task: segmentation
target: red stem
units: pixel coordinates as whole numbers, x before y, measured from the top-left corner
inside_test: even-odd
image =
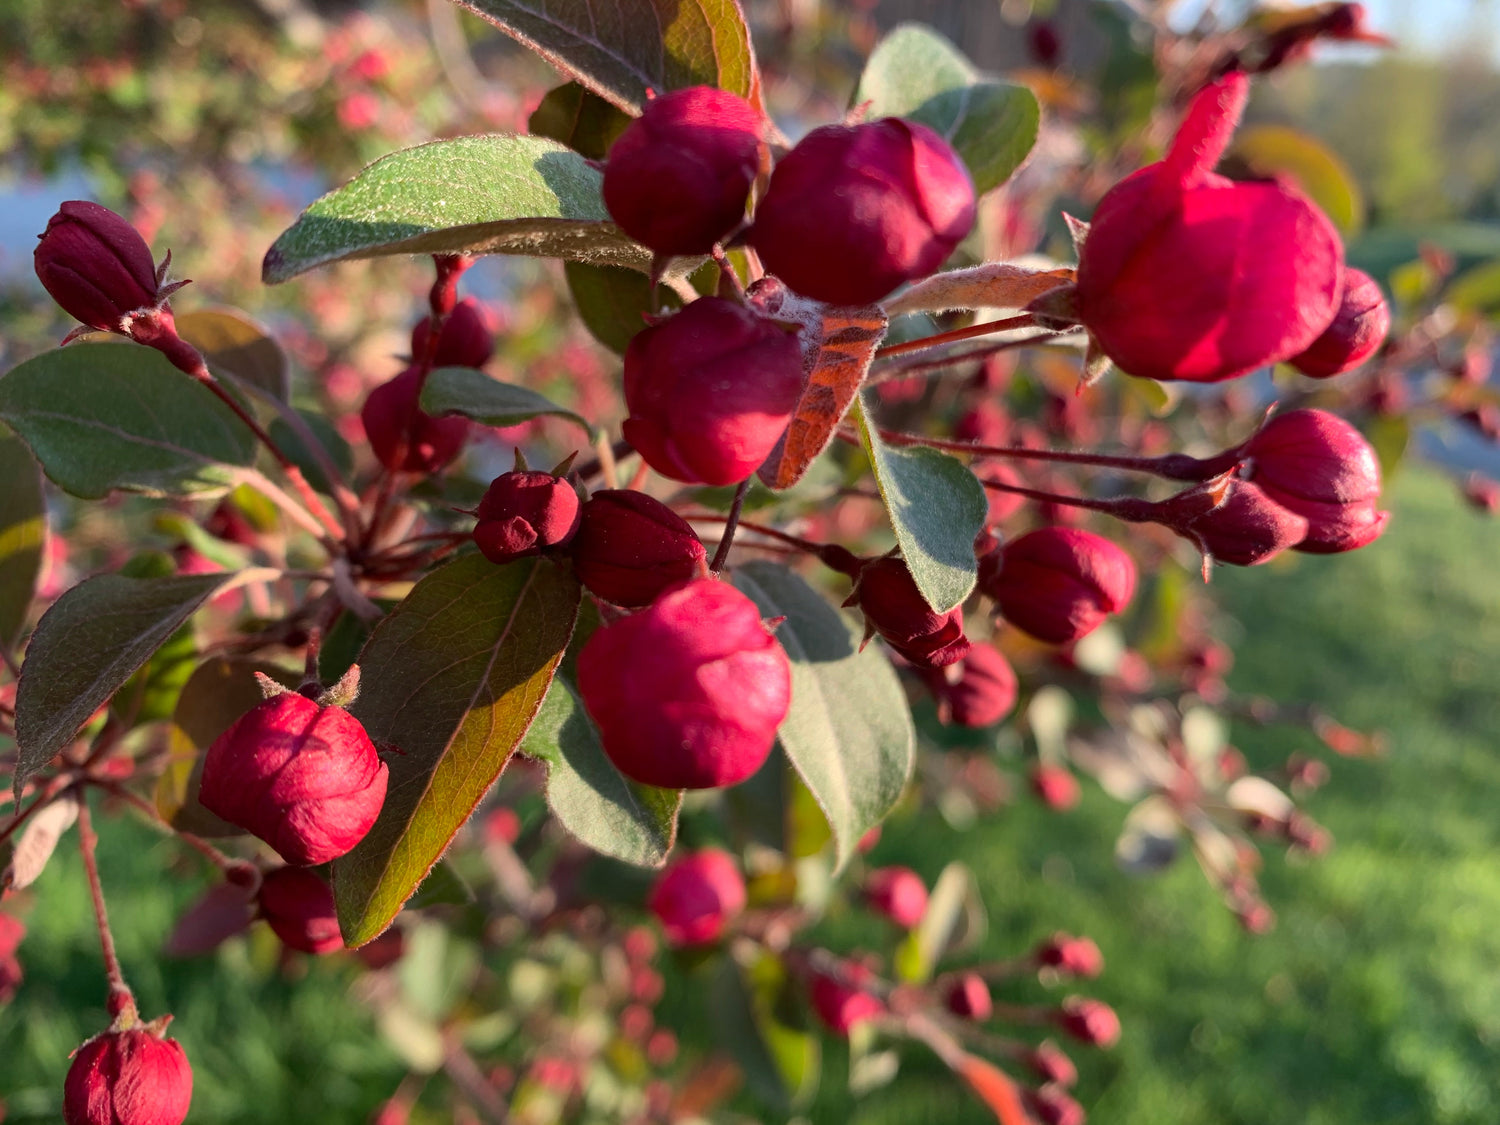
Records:
[[[961,363],[979,359],[1004,351],[1045,344],[1056,338],[1061,333],[1054,331],[1046,331],[1035,335],[1018,339],[1001,341],[953,355],[946,355],[937,359],[920,359],[914,362],[884,366],[872,372],[864,385],[868,386],[892,380],[938,372]]]
[[[86,794],[80,793],[78,821],[81,851],[89,886],[98,929],[109,988],[109,1008],[112,1015],[119,1016],[127,1012],[134,1015],[135,1007],[133,996],[123,977],[107,915],[106,907],[96,861],[97,837],[93,829]]]
[[[724,522],[725,528],[710,566],[712,572],[717,575],[723,568],[727,560],[739,522],[744,502],[752,481],[748,477],[737,488],[729,513]]]
[[[1233,467],[1240,459],[1239,449],[1229,450],[1212,458],[1202,459],[1183,454],[1169,454],[1158,457],[1142,457],[1035,449],[1015,446],[994,446],[880,429],[880,437],[891,445],[922,445],[937,449],[983,457],[995,457],[1079,464],[1150,473],[1166,479],[1196,482],[1205,481]]]
[[[887,358],[940,346],[1002,331],[1033,326],[1034,322],[1032,314],[1026,313],[1013,317],[969,326],[910,341],[885,346],[878,349],[875,354],[876,359]]]

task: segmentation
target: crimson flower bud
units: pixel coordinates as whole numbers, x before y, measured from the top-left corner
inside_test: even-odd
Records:
[[[264,874],[258,898],[261,915],[286,946],[310,954],[320,955],[344,949],[344,944],[337,918],[332,890],[323,879],[307,870],[291,867],[279,867]]]
[[[1080,786],[1072,772],[1062,766],[1038,765],[1030,773],[1031,788],[1038,798],[1050,808],[1057,811],[1066,811],[1076,806],[1081,796]]]
[[[1234,182],[1213,172],[1248,97],[1248,79],[1238,72],[1202,90],[1194,100],[1164,160],[1137,171],[1107,192],[1098,206],[1078,258],[1076,312],[1108,357],[1130,374],[1162,380],[1221,381],[1299,354],[1312,345],[1335,317],[1342,283],[1343,249],[1332,223],[1308,200],[1280,182]]]
[[[1118,1041],[1121,1030],[1119,1018],[1110,1006],[1099,1000],[1074,996],[1065,999],[1057,1016],[1059,1026],[1072,1037],[1091,1045],[1107,1048],[1112,1046]]]
[[[993,1003],[987,983],[976,973],[968,972],[960,975],[947,990],[944,1000],[948,1010],[961,1018],[977,1022],[983,1022],[989,1019],[993,1012]]]
[[[1043,1041],[1027,1056],[1027,1064],[1045,1082],[1068,1088],[1077,1082],[1076,1068],[1069,1057],[1051,1041]]]
[[[64,1125],[180,1125],[187,1116],[192,1096],[192,1072],[181,1045],[157,1031],[170,1016],[152,1024],[108,1031],[86,1042],[75,1053],[64,1083]]]
[[[1369,275],[1358,269],[1346,268],[1341,299],[1332,322],[1308,348],[1287,361],[1303,373],[1314,378],[1330,377],[1353,369],[1368,360],[1383,343],[1390,328],[1390,311],[1378,283]]]
[[[638,490],[599,490],[582,506],[578,530],[571,543],[576,576],[589,591],[606,602],[631,608],[646,606],[668,588],[706,573],[706,550],[688,523],[663,503]]]
[[[420,410],[418,405],[425,378],[422,368],[413,366],[370,392],[361,411],[361,420],[372,451],[383,466],[392,471],[431,473],[441,469],[459,455],[470,431],[470,423],[463,417],[435,417]]]
[[[1004,619],[1031,636],[1057,645],[1075,641],[1096,629],[1107,615],[1121,612],[1134,594],[1137,570],[1129,555],[1108,539],[1081,529],[1049,527],[1029,532],[980,560],[979,589],[995,600]]]
[[[908,929],[914,928],[921,920],[927,908],[928,891],[920,876],[910,868],[899,866],[874,869],[867,877],[863,890],[865,901],[872,910],[899,926]]]
[[[646,1045],[646,1055],[649,1063],[659,1069],[670,1065],[677,1057],[679,1046],[677,1038],[673,1032],[665,1028],[658,1028],[649,1038]]]
[[[23,978],[23,971],[16,952],[27,931],[23,922],[12,915],[0,913],[0,1005],[8,1003],[15,993]]]
[[[657,880],[649,895],[648,906],[661,923],[668,944],[674,947],[687,947],[711,944],[722,936],[728,923],[743,910],[746,902],[746,887],[735,860],[725,851],[710,848],[686,855],[671,863]]]
[[[1027,1100],[1041,1125],[1085,1125],[1086,1114],[1082,1106],[1073,1098],[1063,1090],[1045,1086],[1030,1093]]]
[[[700,85],[653,98],[610,148],[603,178],[603,199],[611,217],[630,237],[661,255],[703,255],[744,221],[749,192],[767,155],[763,138],[764,117],[745,100],[725,90]]]
[[[861,306],[880,300],[901,284],[933,273],[971,230],[975,216],[975,188],[964,163],[942,137],[924,125],[896,118],[885,118],[865,125],[828,125],[812,130],[776,165],[765,196],[758,205],[750,238],[769,271],[802,296],[836,305]]]
[[[1251,462],[1244,473],[1274,502],[1309,520],[1308,534],[1295,549],[1310,553],[1338,553],[1367,545],[1383,533],[1390,514],[1376,509],[1381,486],[1380,466],[1374,450],[1354,426],[1329,412],[1314,409],[1293,411],[1275,416],[1242,447]]]
[[[1228,485],[1228,495],[1218,507],[1174,529],[1192,540],[1215,561],[1238,566],[1258,565],[1299,544],[1307,537],[1309,520],[1272,500],[1258,485],[1242,480],[1231,480]]]
[[[444,319],[430,368],[449,367],[479,368],[489,361],[494,349],[494,334],[491,321],[483,307],[475,298],[469,297],[457,303]],[[411,355],[414,364],[420,364],[425,356],[431,332],[431,318],[424,317],[416,323],[411,336]]]
[[[933,669],[961,660],[970,649],[970,643],[965,635],[961,606],[940,614],[930,607],[916,585],[904,560],[888,556],[869,561],[860,568],[854,590],[845,604],[860,606],[869,627],[881,635],[896,652],[916,665]]]
[[[766,759],[791,701],[790,663],[783,649],[764,625],[754,602],[727,583],[706,579],[690,581],[662,595],[645,610],[596,630],[578,655],[578,688],[586,708],[598,726],[605,753],[623,774],[641,783],[666,788],[714,788],[740,783],[756,771]]]
[[[50,219],[33,254],[36,273],[43,286],[64,311],[90,328],[119,333],[132,312],[158,304],[157,270],[148,244],[125,219],[99,204],[86,201],[66,201]]]
[[[477,522],[472,536],[481,552],[493,563],[502,564],[521,558],[540,554],[544,549],[568,543],[579,527],[581,502],[575,489],[566,481],[550,473],[517,470],[496,477],[486,491],[476,510]]]
[[[960,726],[976,728],[989,726],[1002,720],[1014,707],[1018,694],[1017,677],[1009,662],[1002,653],[991,645],[979,645],[970,649],[959,665],[960,675],[956,682],[946,685],[943,695],[949,705],[952,721]]]
[[[809,998],[814,1012],[823,1023],[840,1036],[847,1037],[854,1028],[884,1014],[885,1008],[879,998],[857,986],[871,975],[864,966],[851,962],[843,962],[838,975],[819,973],[813,975],[809,990]]]
[[[665,320],[636,334],[624,356],[624,397],[630,414],[621,427],[624,436],[656,471],[681,482],[726,485],[743,481],[764,461],[788,425],[802,385],[802,362],[796,334],[734,301],[711,297],[698,299]]]
[[[1095,942],[1085,937],[1075,937],[1065,933],[1057,933],[1041,944],[1033,955],[1038,964],[1054,968],[1064,974],[1077,977],[1094,978],[1102,973],[1104,966],[1102,954]]]
[[[359,721],[339,706],[322,706],[295,692],[284,692],[261,703],[242,716],[212,743],[203,761],[200,801],[213,813],[263,839],[290,864],[306,866],[324,863],[346,854],[368,833],[384,802],[389,771]]]

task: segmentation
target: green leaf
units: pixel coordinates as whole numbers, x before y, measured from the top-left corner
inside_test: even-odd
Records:
[[[535,391],[499,381],[477,370],[468,368],[438,368],[430,374],[422,392],[420,403],[422,410],[434,415],[459,414],[484,425],[500,427],[511,426],[545,415],[557,416],[576,422],[592,436],[592,429],[584,419]]]
[[[722,958],[709,984],[706,998],[718,1038],[742,1069],[749,1089],[760,1099],[783,1113],[803,1105],[815,1095],[821,1071],[821,1051],[818,1037],[779,1018],[777,1000],[786,983],[784,971],[774,957],[764,954],[747,979],[733,958]]]
[[[225,372],[286,402],[290,384],[290,363],[284,351],[263,327],[238,310],[227,307],[192,311],[175,317],[178,334],[202,352],[211,370],[217,375]]]
[[[1358,235],[1364,225],[1365,203],[1359,184],[1343,161],[1323,143],[1310,135],[1286,126],[1263,124],[1240,129],[1227,157],[1240,162],[1251,175],[1262,178],[1288,176],[1326,213],[1347,239]]]
[[[155,495],[187,495],[223,491],[235,482],[235,466],[250,466],[257,451],[252,433],[209,390],[171,365],[158,351],[131,344],[81,343],[39,354],[0,377],[0,418],[11,426],[32,451],[49,478],[66,491],[87,499],[98,499],[115,488]]]
[[[601,853],[639,866],[662,867],[675,841],[682,792],[642,785],[625,778],[604,753],[598,732],[577,695],[570,663],[559,672],[521,748],[523,753],[548,764],[547,801],[563,827],[587,846]],[[598,625],[597,611],[587,605],[580,615],[570,659]]]
[[[353,710],[378,746],[391,748],[388,795],[377,823],[354,850],[334,864],[334,885],[341,931],[351,948],[365,943],[382,933],[425,878],[504,767],[535,718],[572,633],[580,597],[578,582],[547,560],[529,559],[498,568],[477,554],[464,557],[426,576],[375,629],[361,655],[361,691]]]
[[[950,142],[966,164],[980,194],[1004,183],[1026,158],[1037,140],[1040,117],[1038,102],[1029,89],[987,78],[951,43],[927,26],[911,23],[899,25],[879,43],[868,60],[852,102],[871,101],[870,117],[899,116],[928,125]]]
[[[407,904],[410,909],[418,909],[439,905],[462,905],[476,901],[474,892],[448,861],[440,861],[434,866]]]
[[[575,306],[586,328],[601,344],[618,354],[623,354],[629,342],[646,324],[642,315],[681,307],[682,302],[674,292],[662,286],[658,290],[659,303],[653,301],[649,277],[634,270],[570,262],[565,265],[565,275]]]
[[[768,617],[786,616],[776,635],[792,661],[792,705],[778,732],[782,746],[826,817],[835,837],[837,868],[841,869],[852,856],[861,837],[884,817],[900,796],[914,766],[915,735],[906,698],[893,668],[877,646],[859,650],[862,634],[850,619],[793,572],[777,564],[755,561],[736,568],[733,581]]]
[[[898,543],[919,590],[935,611],[943,613],[961,604],[973,588],[978,573],[973,544],[987,517],[987,503],[983,486],[963,463],[947,454],[922,446],[894,447],[883,443],[869,420],[869,400],[862,396],[853,413]]]
[[[110,701],[110,711],[122,720],[134,725],[170,718],[184,686],[193,672],[198,656],[197,639],[190,624],[185,624],[169,637],[145,665],[134,674]]]
[[[46,508],[39,468],[22,442],[10,433],[0,430],[0,514],[0,647],[8,648],[16,642],[25,623],[41,566],[46,532]]]
[[[267,252],[262,269],[264,282],[274,285],[329,262],[403,254],[498,253],[554,257],[649,269],[651,254],[611,223],[601,197],[602,175],[579,154],[548,138],[508,135],[484,135],[437,141],[393,153],[364,168],[355,178],[312,203]]]
[[[252,570],[233,573],[136,579],[112,574],[89,578],[64,593],[41,618],[29,644],[16,696],[16,734],[19,756],[14,782],[18,794],[26,781],[66,746],[91,716],[214,594],[252,579],[280,577],[275,570]]]
[[[699,85],[718,86],[758,103],[760,82],[748,28],[736,0],[460,0],[461,4],[538,53],[559,71],[631,114],[640,114],[649,90],[659,93]]]
[[[332,485],[296,430],[279,416],[271,420],[268,430],[270,436],[297,466],[312,487],[321,492],[328,493],[332,491]],[[352,475],[354,462],[353,453],[348,443],[329,420],[322,413],[298,409],[297,413],[307,425],[313,436],[329,455],[335,467],[347,477]]]
[[[531,135],[545,137],[558,141],[589,159],[603,160],[609,148],[631,122],[632,117],[576,82],[569,82],[548,91],[528,120],[528,131]]]

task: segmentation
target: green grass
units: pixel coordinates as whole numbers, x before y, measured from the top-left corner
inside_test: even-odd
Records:
[[[1392,488],[1397,515],[1385,539],[1344,558],[1297,558],[1291,566],[1217,572],[1214,580],[1244,630],[1231,683],[1237,690],[1323,703],[1350,726],[1386,730],[1392,753],[1382,762],[1332,760],[1333,780],[1308,806],[1339,840],[1331,856],[1308,864],[1269,858],[1263,880],[1281,926],[1266,938],[1244,936],[1190,861],[1155,879],[1133,880],[1114,870],[1110,849],[1124,809],[1091,786],[1074,814],[1047,814],[1027,800],[964,834],[928,818],[890,824],[875,858],[911,864],[930,878],[953,856],[978,872],[992,923],[982,956],[1008,956],[1055,927],[1095,936],[1106,954],[1107,973],[1089,989],[1120,1010],[1125,1038],[1111,1053],[1074,1051],[1083,1074],[1079,1092],[1096,1125],[1494,1125],[1500,1116],[1500,754],[1493,743],[1499,730],[1500,526],[1461,510],[1451,487],[1431,475],[1409,473]],[[283,972],[267,934],[197,962],[163,962],[155,954],[174,917],[206,881],[190,858],[122,818],[107,819],[101,861],[126,970],[148,1015],[170,1010],[195,1067],[194,1121],[226,1125],[281,1122],[359,1123],[397,1083],[403,1069],[348,993],[353,967],[324,961]],[[103,1024],[101,970],[72,837],[39,885],[23,955],[28,978],[16,1001],[0,1011],[0,1090],[14,1122],[55,1121],[67,1052]],[[829,1045],[823,1091],[805,1116],[816,1125],[962,1125],[992,1121],[939,1065],[910,1047],[898,1083],[854,1105],[842,1089],[842,1047]],[[1314,742],[1294,728],[1236,730],[1236,743],[1262,767]]]

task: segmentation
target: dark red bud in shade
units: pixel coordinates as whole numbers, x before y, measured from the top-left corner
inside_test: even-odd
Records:
[[[1384,341],[1390,329],[1390,310],[1378,283],[1361,269],[1345,268],[1342,295],[1332,323],[1308,348],[1287,361],[1303,373],[1314,378],[1331,377],[1358,367],[1373,355]]]
[[[1042,1087],[1029,1094],[1027,1100],[1040,1125],[1085,1125],[1086,1114],[1082,1106],[1063,1090],[1051,1087]]]
[[[631,237],[661,255],[703,255],[744,221],[748,195],[767,155],[762,135],[766,123],[760,113],[735,93],[700,85],[662,95],[647,102],[641,116],[630,124],[610,148],[603,178],[603,197],[611,218]]]
[[[1229,140],[1249,92],[1244,74],[1233,74],[1197,94],[1164,160],[1135,172],[1106,193],[1095,212],[1079,257],[1076,297],[1077,313],[1109,358],[1130,374],[1162,380],[1220,381],[1299,354],[1313,344],[1333,320],[1342,287],[1343,245],[1328,218],[1301,195],[1279,182],[1233,182],[1212,171]]]
[[[425,377],[421,369],[414,366],[371,391],[361,411],[361,418],[368,441],[378,461],[389,470],[428,473],[435,472],[450,463],[461,451],[470,431],[470,423],[463,417],[435,417],[420,410],[418,404]]]
[[[928,276],[942,264],[974,225],[975,189],[965,165],[945,140],[926,126],[896,118],[884,118],[868,124],[824,126],[810,131],[776,166],[765,196],[758,204],[750,238],[769,271],[802,296],[836,305],[861,306],[880,300],[902,283]]]
[[[147,1026],[103,1033],[85,1043],[75,1053],[65,1081],[63,1113],[64,1125],[179,1125],[187,1117],[192,1095],[192,1072],[183,1049],[175,1040],[164,1037]]]
[[[261,915],[287,947],[318,956],[344,949],[331,887],[319,876],[300,868],[282,867],[271,870],[264,875],[258,899]]]
[[[1034,59],[1043,66],[1052,67],[1056,65],[1061,53],[1061,40],[1054,24],[1049,20],[1034,20],[1030,25],[1027,32],[1028,47]]]
[[[1294,547],[1306,538],[1309,528],[1307,519],[1275,502],[1258,486],[1247,481],[1233,480],[1229,482],[1227,496],[1218,507],[1179,526],[1168,524],[1196,544],[1215,561],[1238,566],[1251,566],[1266,562],[1287,549]]]
[[[920,876],[909,867],[893,866],[872,870],[866,879],[863,891],[866,904],[874,911],[899,926],[908,929],[914,928],[921,920],[927,908],[928,891]]]
[[[1032,790],[1047,806],[1057,811],[1066,811],[1076,806],[1081,796],[1080,786],[1075,776],[1067,769],[1059,766],[1039,765],[1032,769],[1029,779]]]
[[[995,601],[1003,618],[1032,637],[1058,645],[1078,640],[1098,627],[1106,616],[1123,611],[1133,595],[1136,583],[1136,568],[1128,553],[1109,540],[1082,529],[1047,527],[1024,534],[980,561],[979,589]]]
[[[706,551],[691,526],[666,505],[644,493],[633,490],[599,490],[582,506],[578,530],[571,544],[576,576],[591,593],[607,602],[631,608],[646,606],[668,588],[706,573]]]
[[[389,772],[359,721],[340,707],[320,705],[300,694],[288,692],[263,701],[240,718],[212,743],[204,759],[200,800],[211,812],[263,839],[289,863],[302,866],[325,863],[347,853],[364,837],[378,816],[384,800]]]
[[[1308,534],[1294,549],[1310,553],[1337,553],[1365,546],[1381,535],[1390,516],[1376,508],[1382,484],[1377,454],[1356,428],[1335,415],[1316,409],[1293,411],[1275,416],[1242,447],[1250,461],[1241,474],[1255,483],[1272,501],[1309,520]]]
[[[983,1022],[989,1019],[993,1012],[993,1003],[988,986],[982,977],[975,973],[963,973],[950,985],[945,994],[944,1001],[949,1011],[962,1018],[976,1022]]]
[[[664,870],[650,892],[647,905],[661,923],[668,944],[674,947],[690,947],[713,943],[722,936],[728,923],[743,911],[746,901],[746,885],[733,857],[720,849],[706,849],[678,858]]]
[[[869,625],[899,654],[916,665],[932,668],[941,667],[961,660],[971,647],[965,634],[961,606],[940,614],[932,610],[918,589],[904,560],[893,557],[883,557],[866,562],[860,569],[854,590],[846,604],[859,606]]]
[[[624,358],[624,394],[629,413],[621,432],[655,471],[682,482],[727,485],[743,481],[761,464],[786,429],[802,386],[802,362],[796,334],[733,300],[701,297],[659,324],[642,330],[631,340]]]
[[[815,973],[810,981],[809,998],[814,1012],[823,1023],[840,1036],[847,1037],[856,1026],[879,1017],[886,1009],[877,997],[857,986],[857,982],[869,978],[869,972],[862,966],[852,962],[843,962],[838,975]]]
[[[957,681],[947,685],[943,695],[949,705],[951,720],[958,725],[973,728],[989,726],[1002,720],[1015,706],[1019,690],[1016,674],[1003,654],[990,645],[978,645],[971,648],[959,665],[960,673]]]
[[[790,703],[790,665],[784,650],[762,623],[757,605],[729,584],[702,578],[667,591],[645,610],[598,629],[586,642],[578,657],[578,688],[587,710],[599,728],[603,749],[617,768],[635,781],[664,788],[715,788],[743,782],[765,762]]]
[[[566,544],[578,529],[582,503],[572,485],[549,472],[512,471],[495,478],[478,504],[473,538],[480,551],[493,563],[502,564],[521,558],[539,554],[545,549]]]
[[[449,367],[481,368],[491,358],[494,348],[494,331],[492,319],[481,304],[472,296],[457,303],[444,320],[430,368]],[[412,364],[419,365],[424,359],[431,332],[431,318],[422,318],[414,327],[411,340]]]
[[[1098,1000],[1080,997],[1068,997],[1063,1003],[1057,1017],[1058,1024],[1066,1033],[1083,1042],[1096,1046],[1107,1048],[1112,1046],[1119,1040],[1121,1029],[1118,1017],[1110,1006]]]
[[[1069,1057],[1051,1041],[1044,1041],[1031,1052],[1027,1059],[1028,1066],[1045,1082],[1065,1087],[1072,1087],[1077,1082],[1077,1070]]]
[[[99,204],[86,201],[68,201],[52,216],[34,252],[35,271],[43,286],[64,311],[84,324],[103,331],[119,332],[129,313],[158,304],[157,270],[148,244],[125,219]]]
[[[1104,966],[1102,954],[1095,942],[1085,937],[1075,937],[1065,933],[1056,933],[1037,948],[1034,957],[1038,964],[1056,969],[1060,972],[1074,977],[1093,978],[1102,974]]]

